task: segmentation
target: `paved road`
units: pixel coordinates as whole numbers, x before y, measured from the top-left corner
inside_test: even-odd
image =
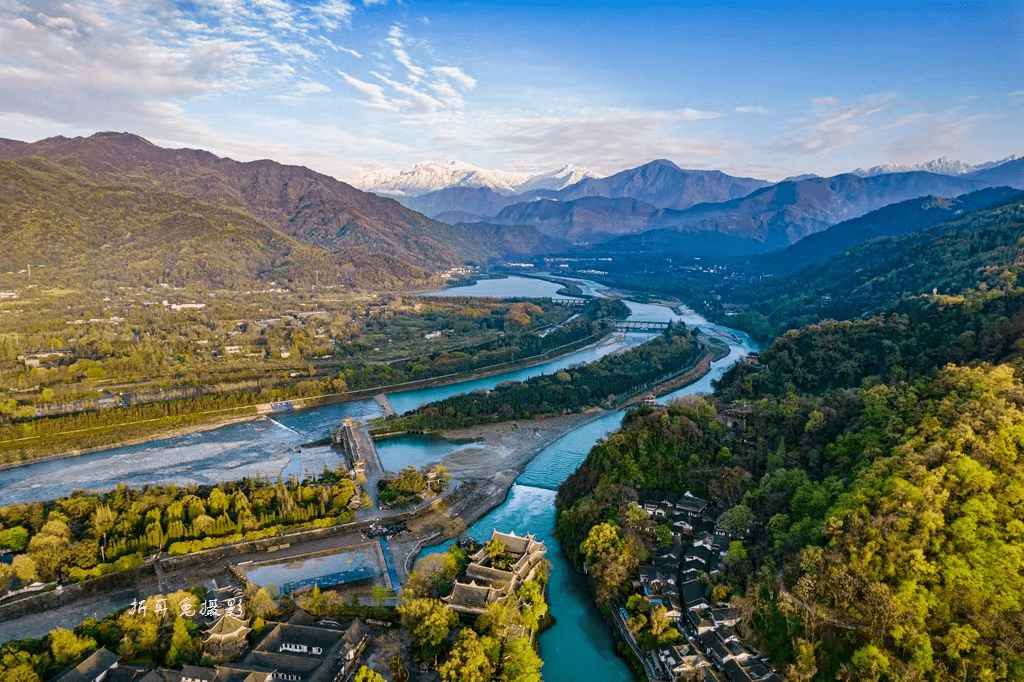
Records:
[[[0,643],[13,639],[42,637],[55,628],[71,629],[92,615],[100,619],[108,614],[131,605],[133,600],[138,598],[138,593],[133,590],[125,590],[106,595],[103,595],[84,600],[49,611],[33,614],[7,622],[0,622]]]

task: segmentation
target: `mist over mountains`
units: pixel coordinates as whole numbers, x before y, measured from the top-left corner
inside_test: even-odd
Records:
[[[396,198],[405,197],[417,197],[430,192],[451,188],[486,188],[505,195],[542,189],[558,190],[588,178],[599,177],[591,171],[568,164],[553,171],[535,174],[483,169],[460,161],[420,163],[401,171],[377,171],[347,178],[346,182],[365,191]]]

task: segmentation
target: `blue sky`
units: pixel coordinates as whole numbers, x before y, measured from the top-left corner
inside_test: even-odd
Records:
[[[977,163],[1024,152],[1024,4],[1002,2],[766,3],[742,2],[443,2],[412,0],[106,0],[0,0],[0,136],[26,140],[115,129],[138,133],[161,145],[197,147],[242,160],[266,158],[301,164],[341,178],[369,170],[456,159],[487,168],[537,172],[572,163],[606,174],[662,157],[688,168],[716,168],[734,174],[776,179],[804,172],[831,174],[883,163],[922,162],[941,156]]]

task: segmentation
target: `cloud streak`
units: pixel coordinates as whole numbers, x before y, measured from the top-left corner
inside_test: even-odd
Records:
[[[415,41],[405,33],[404,28],[396,24],[390,27],[385,43],[391,46],[391,56],[398,65],[404,68],[408,82],[403,82],[390,74],[392,70],[385,54],[379,54],[375,57],[381,62],[382,70],[370,70],[368,74],[386,87],[359,79],[347,73],[340,73],[347,83],[359,93],[361,105],[384,111],[400,112],[408,122],[423,124],[443,123],[445,119],[438,119],[435,115],[441,112],[457,117],[465,107],[465,93],[477,87],[477,80],[456,66],[443,64],[429,65],[417,62],[407,50],[407,46],[420,45],[430,52],[428,43]]]
[[[503,146],[503,152],[522,165],[528,159],[545,166],[555,166],[568,162],[587,166],[599,171],[612,172],[644,163],[653,159],[666,157],[680,163],[703,166],[739,150],[736,142],[716,140],[696,135],[694,131],[680,132],[678,126],[718,118],[718,113],[685,108],[667,112],[611,111],[587,117],[567,118],[527,118],[501,121],[499,126],[505,130],[494,135],[494,142]]]

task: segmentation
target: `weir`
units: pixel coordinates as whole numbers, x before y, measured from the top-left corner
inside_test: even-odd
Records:
[[[306,434],[303,434],[290,427],[287,426],[269,417],[265,417],[266,420],[273,423],[278,426],[282,428],[292,432],[300,436],[307,437]]]

